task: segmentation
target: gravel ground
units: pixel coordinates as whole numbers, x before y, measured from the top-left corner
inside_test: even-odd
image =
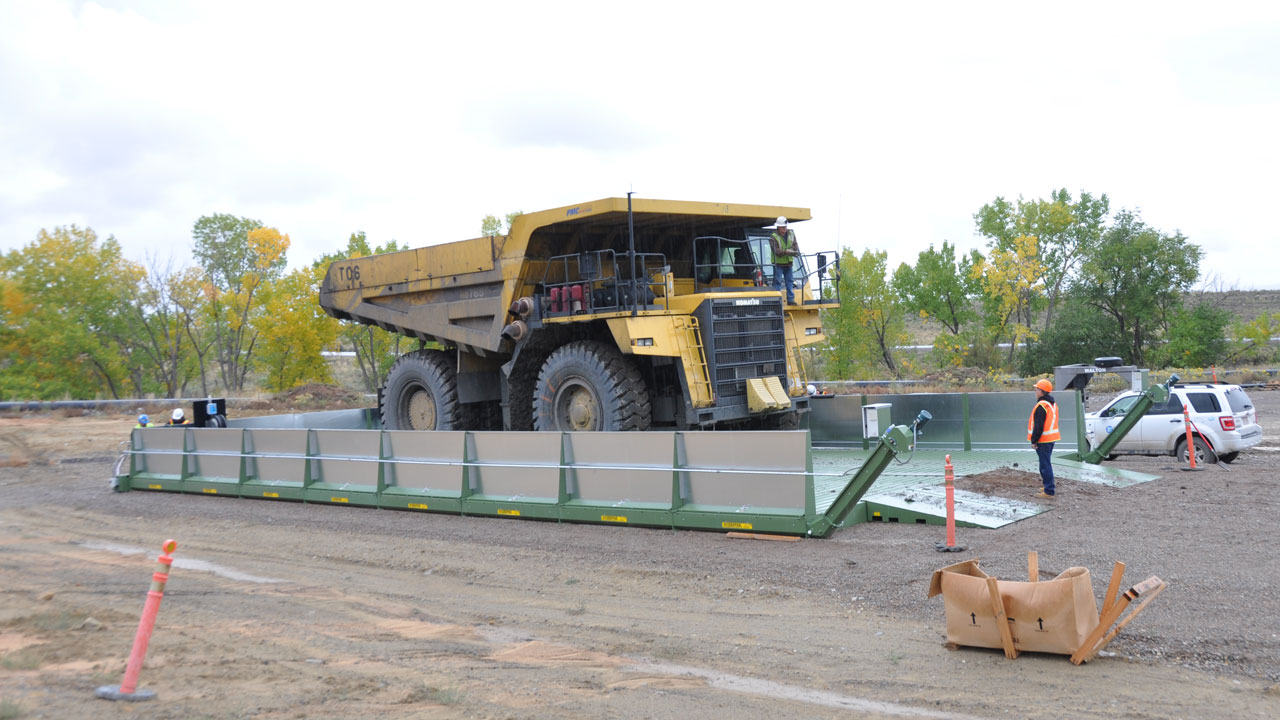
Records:
[[[165,535],[181,538],[179,554],[285,583],[256,585],[208,572],[182,571],[161,616],[177,627],[158,634],[150,665],[163,668],[154,683],[169,704],[150,705],[157,717],[344,717],[373,711],[387,717],[689,717],[709,714],[888,717],[1280,717],[1280,604],[1274,592],[1280,565],[1267,545],[1277,529],[1273,448],[1280,451],[1280,393],[1254,392],[1268,446],[1245,453],[1228,469],[1182,473],[1173,458],[1122,457],[1112,464],[1163,478],[1123,489],[1064,482],[1053,511],[995,530],[959,530],[963,554],[938,554],[939,526],[864,524],[842,529],[828,539],[792,543],[730,540],[716,533],[585,526],[151,493],[105,492],[108,462],[62,462],[103,453],[69,439],[63,447],[47,434],[93,435],[71,421],[41,428],[48,446],[67,449],[40,457],[50,463],[0,469],[0,597],[0,700],[12,699],[34,717],[131,716],[113,705],[82,699],[87,689],[119,672],[150,563],[103,546],[155,547]],[[1076,669],[1062,657],[1030,654],[1009,662],[998,651],[943,649],[943,603],[925,598],[932,570],[974,556],[995,577],[1023,579],[1028,549],[1038,551],[1041,575],[1084,565],[1100,598],[1114,560],[1126,562],[1128,585],[1155,574],[1170,586],[1108,649],[1114,653]],[[50,626],[52,616],[81,622],[90,615],[110,629],[92,636]]]

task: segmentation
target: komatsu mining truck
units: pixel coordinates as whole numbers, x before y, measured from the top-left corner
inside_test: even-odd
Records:
[[[393,430],[624,430],[717,428],[784,429],[796,427],[809,402],[800,347],[825,341],[818,310],[838,307],[838,256],[830,250],[794,258],[795,305],[773,287],[769,234],[779,215],[794,223],[811,218],[804,208],[620,198],[610,198],[515,217],[508,234],[333,262],[320,289],[320,305],[333,317],[372,325],[419,340],[419,348],[398,358],[378,394],[383,426]],[[809,239],[798,233],[801,250]]]

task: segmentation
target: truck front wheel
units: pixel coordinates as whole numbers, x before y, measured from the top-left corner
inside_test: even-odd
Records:
[[[456,385],[456,372],[452,359],[448,353],[436,350],[420,350],[402,355],[389,371],[383,394],[383,403],[381,408],[383,427],[389,430],[461,430]]]
[[[597,341],[576,341],[563,346],[554,351],[543,364],[533,398],[534,426],[536,430],[567,431],[614,431],[647,430],[651,422],[651,407],[647,389],[639,371],[615,348]]]

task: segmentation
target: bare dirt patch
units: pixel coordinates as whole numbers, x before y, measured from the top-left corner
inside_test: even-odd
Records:
[[[62,463],[124,440],[132,420],[89,417],[0,426],[0,437],[15,431],[45,462],[0,469],[0,664],[0,697],[33,717],[481,718],[612,717],[827,717],[1230,718],[1280,716],[1280,597],[1272,591],[1280,566],[1270,547],[1277,509],[1273,454],[1245,452],[1227,469],[1181,474],[1172,458],[1120,458],[1113,465],[1164,477],[1123,489],[1066,481],[1052,511],[996,530],[959,529],[962,558],[935,552],[940,526],[867,523],[844,528],[829,539],[784,543],[738,541],[716,533],[562,524],[161,493],[108,491],[109,461]],[[1021,577],[1033,548],[1046,577],[1076,565],[1090,568],[1099,599],[1113,560],[1127,562],[1129,584],[1157,574],[1171,585],[1109,648],[1117,654],[1076,668],[1061,656],[1029,654],[1008,662],[999,651],[944,649],[943,603],[925,598],[932,570],[960,559],[980,556],[984,570],[1000,577]],[[160,697],[143,708],[94,699],[94,686],[119,683],[154,562],[149,556],[167,536],[179,539],[177,557],[204,562],[203,569],[177,568],[170,580],[141,680]],[[1005,470],[956,480],[962,489],[1037,488],[1035,473]],[[1280,394],[1253,394],[1268,438],[1280,434]]]

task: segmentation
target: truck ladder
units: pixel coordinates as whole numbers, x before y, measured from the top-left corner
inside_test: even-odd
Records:
[[[676,316],[676,336],[689,385],[692,404],[694,408],[708,407],[714,404],[715,399],[706,359],[705,349],[701,339],[699,322],[697,316]]]
[[[802,394],[807,384],[807,371],[804,367],[798,330],[795,324],[794,316],[784,311],[791,333],[794,344],[794,373],[791,369],[792,364],[788,362],[788,376],[790,381],[791,389],[799,388]]]

